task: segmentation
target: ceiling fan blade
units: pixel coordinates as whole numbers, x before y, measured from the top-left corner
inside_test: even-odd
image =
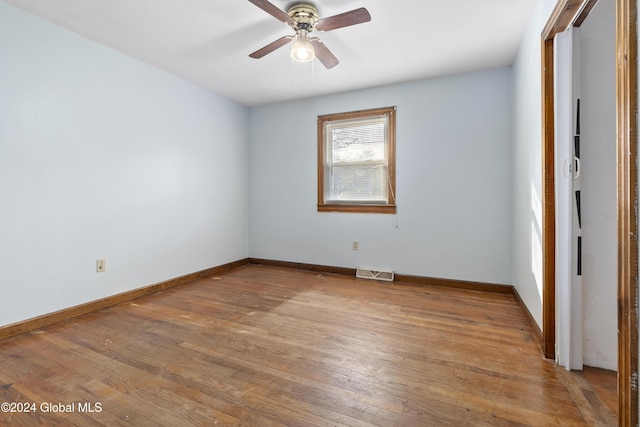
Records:
[[[294,37],[289,35],[288,36],[284,36],[267,45],[260,49],[248,55],[252,58],[259,59],[281,47],[289,43]]]
[[[315,29],[319,31],[328,31],[362,23],[368,22],[372,19],[366,8],[360,8],[354,10],[319,20],[315,25]]]
[[[270,14],[279,20],[286,24],[295,25],[296,21],[292,18],[285,12],[266,0],[248,0],[252,3],[266,12]]]
[[[325,68],[330,69],[337,65],[338,65],[339,61],[326,46],[320,39],[314,37],[310,40],[314,48],[315,54],[318,59],[325,67]]]

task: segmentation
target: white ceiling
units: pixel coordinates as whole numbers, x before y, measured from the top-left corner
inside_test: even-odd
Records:
[[[334,69],[326,70],[317,60],[312,63],[292,63],[287,45],[261,59],[252,59],[247,55],[280,37],[294,33],[290,28],[246,0],[2,0],[88,38],[249,106],[352,90],[469,71],[511,65],[523,33],[538,0],[314,0],[323,18],[365,6],[373,17],[370,22],[328,32],[315,32],[341,62]],[[270,0],[275,5],[285,11],[291,0]]]

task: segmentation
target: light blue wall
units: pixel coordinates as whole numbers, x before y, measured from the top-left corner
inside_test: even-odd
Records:
[[[250,108],[250,218],[249,222],[250,256],[255,257],[353,268],[358,266],[387,268],[405,274],[507,284],[511,284],[512,176],[512,68],[503,68],[260,107]],[[317,213],[317,154],[316,123],[317,115],[397,105],[397,215],[328,213]],[[360,251],[352,251],[352,241],[360,241]]]
[[[541,244],[542,216],[541,204],[542,196],[542,166],[541,153],[542,149],[541,94],[541,33],[555,5],[555,0],[543,0],[537,5],[535,13],[526,30],[514,66],[514,127],[512,164],[513,168],[513,274],[512,282],[538,324],[542,326],[542,248]]]
[[[240,105],[73,34],[0,2],[0,326],[246,257],[248,253],[248,171],[248,110]],[[96,258],[107,258],[107,272],[99,274],[95,272]]]

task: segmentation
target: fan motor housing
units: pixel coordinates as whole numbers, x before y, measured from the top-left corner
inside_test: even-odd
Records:
[[[293,3],[288,9],[288,15],[297,22],[295,28],[297,30],[303,29],[309,32],[312,31],[319,18],[319,12],[316,6],[310,3]]]

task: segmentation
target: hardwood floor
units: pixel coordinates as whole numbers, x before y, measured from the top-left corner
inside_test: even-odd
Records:
[[[8,409],[34,409],[28,412],[0,412],[0,425],[29,425],[241,426],[443,426],[522,425],[543,426],[616,425],[616,416],[600,399],[588,381],[543,359],[523,313],[511,295],[402,283],[381,283],[347,277],[258,265],[246,265],[228,273],[202,279],[36,331],[0,341],[0,402],[14,403]]]
[[[617,380],[617,373],[613,371],[585,366],[583,371],[575,374],[580,375],[589,383],[589,388],[598,395],[598,399],[594,399],[594,404],[604,404],[608,410],[616,414],[616,416],[618,411]]]

